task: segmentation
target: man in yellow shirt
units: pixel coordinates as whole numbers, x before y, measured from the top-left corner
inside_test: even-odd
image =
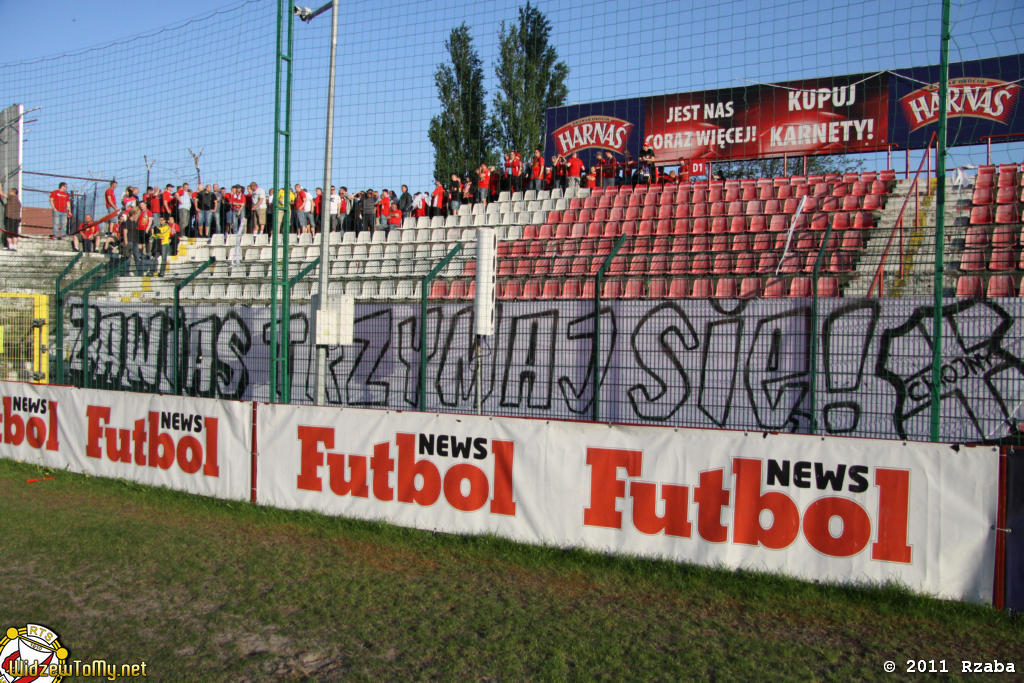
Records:
[[[160,243],[161,264],[159,274],[162,277],[165,273],[168,256],[170,252],[171,228],[168,216],[161,216],[160,223],[152,229],[155,239]]]

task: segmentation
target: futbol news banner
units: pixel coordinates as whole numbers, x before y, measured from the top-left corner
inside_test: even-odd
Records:
[[[224,499],[249,500],[251,493],[251,443],[252,403],[46,386],[0,381],[0,441],[0,456],[51,468],[139,482]]]
[[[264,504],[454,533],[489,533],[524,542],[668,559],[705,565],[779,572],[802,579],[847,582],[898,582],[917,591],[976,602],[991,602],[993,586],[998,451],[990,447],[952,449],[947,445],[859,439],[628,426],[299,406],[259,405],[257,413],[258,454],[257,500]]]

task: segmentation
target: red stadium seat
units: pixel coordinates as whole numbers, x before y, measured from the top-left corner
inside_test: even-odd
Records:
[[[869,194],[869,184],[860,180],[850,181],[850,195],[863,196]]]
[[[542,281],[538,279],[529,279],[524,284],[520,298],[524,300],[533,300],[541,297],[543,287],[542,285]]]
[[[850,228],[850,214],[845,212],[839,212],[832,215],[832,227],[834,231],[846,230]]]
[[[678,253],[672,257],[668,273],[672,275],[683,275],[689,273],[689,258],[687,254],[683,253]]]
[[[577,299],[581,297],[581,282],[577,279],[568,279],[562,284],[561,299]]]
[[[509,280],[503,284],[499,282],[497,295],[499,299],[508,300],[521,298],[521,285],[519,280]]]
[[[877,211],[883,208],[882,196],[878,194],[870,194],[864,196],[861,208],[870,211]]]
[[[711,241],[709,235],[697,235],[692,238],[690,246],[690,252],[705,252],[710,250],[711,246]]]
[[[981,225],[973,225],[968,228],[965,239],[965,248],[980,249],[987,248],[989,244],[989,236],[988,227]]]
[[[711,273],[711,258],[709,254],[705,253],[698,253],[693,256],[690,265],[689,273],[696,275],[705,275]]]
[[[652,278],[648,284],[648,297],[654,299],[666,298],[668,295],[668,283],[666,279],[662,278]]]
[[[724,202],[715,202],[710,204],[710,208],[709,215],[712,217],[726,216],[726,212],[727,204]]]
[[[774,239],[772,235],[768,233],[759,233],[754,235],[754,239],[751,247],[753,251],[758,252],[767,251],[774,248]]]
[[[690,205],[690,217],[693,218],[708,217],[709,205],[706,203],[693,203]],[[676,214],[677,217],[682,217],[677,214]],[[658,217],[661,217],[660,213]]]
[[[854,269],[852,257],[849,252],[837,251],[832,253],[830,261],[827,268],[828,272],[841,273],[852,272]]]
[[[970,250],[962,252],[961,259],[959,266],[959,270],[965,272],[982,271],[986,269],[983,251]]]
[[[1017,225],[996,225],[992,235],[991,247],[996,248],[1010,248],[1015,246],[1018,238]],[[970,231],[977,229],[985,230],[984,226],[971,226],[968,231],[968,239],[970,236]],[[968,243],[965,246],[969,247],[974,246]],[[976,245],[982,247],[987,246],[984,244]]]
[[[722,184],[709,184],[706,201],[710,203],[724,202],[724,188]]]
[[[754,273],[757,265],[757,256],[751,252],[741,252],[736,257],[735,263],[732,272],[739,275]]]
[[[776,198],[779,200],[787,200],[793,197],[793,186],[787,183],[777,187]]]
[[[724,299],[738,298],[738,292],[737,281],[731,278],[721,278],[716,282],[714,296],[715,298]]]
[[[843,211],[854,211],[860,209],[862,197],[854,195],[849,195],[844,197],[841,209]]]
[[[570,199],[569,208],[578,210],[584,207],[584,198],[578,197],[574,197]],[[589,195],[586,199],[590,199]]]
[[[862,229],[874,227],[874,217],[871,212],[859,211],[854,213],[853,229]]]
[[[532,270],[533,275],[548,275],[551,271],[553,263],[551,258],[541,257],[543,258],[538,258],[533,261]]]
[[[738,201],[732,201],[728,203],[726,211],[726,216],[739,216],[744,214],[744,207],[743,203],[737,200]]]
[[[562,256],[555,259],[552,264],[550,271],[550,274],[554,276],[563,277],[569,274],[571,265],[571,258],[567,256]]]
[[[454,280],[449,286],[447,294],[445,298],[451,300],[464,299],[468,298],[468,288],[469,282],[465,280]],[[432,286],[431,297],[433,299],[433,288]],[[434,283],[435,285],[438,281],[436,279]]]
[[[757,198],[763,201],[774,199],[774,186],[772,182],[768,180],[759,180],[757,183]]]
[[[852,230],[843,231],[840,249],[847,251],[853,251],[853,252],[862,250],[864,245],[860,231]]]
[[[818,298],[830,298],[839,296],[839,287],[838,278],[831,276],[823,276],[818,278]]]
[[[635,221],[639,220],[641,213],[641,206],[630,206],[626,208],[626,209],[624,214],[620,220],[629,221]],[[616,220],[613,214],[612,220]]]
[[[697,235],[706,234],[708,231],[708,218],[694,218],[690,225],[690,234]]]
[[[779,268],[779,272],[788,274],[801,272],[803,268],[804,262],[800,255],[796,254],[788,254],[783,259]]]
[[[689,280],[678,278],[674,278],[670,283],[667,295],[668,298],[684,298],[689,296],[690,292],[690,284]]]
[[[981,277],[976,275],[967,275],[958,277],[956,291],[956,297],[979,297],[983,296],[983,285]]]
[[[761,282],[760,278],[754,277],[746,277],[741,280],[739,294],[739,298],[743,299],[756,298],[761,296]]]
[[[803,213],[810,214],[820,210],[822,202],[819,198],[808,196],[804,201]]]
[[[705,299],[712,298],[714,290],[714,288],[712,280],[707,278],[701,278],[694,281],[689,296],[690,298],[701,299]]]
[[[650,205],[645,205],[642,209],[640,217],[643,219],[655,219],[659,214],[660,209],[658,207]],[[668,213],[671,213],[671,204],[669,207]],[[667,216],[664,218],[668,218]]]
[[[767,215],[773,215],[782,212],[780,201],[776,199],[770,199],[764,202],[763,213]]]
[[[621,298],[623,294],[623,284],[621,280],[617,279],[609,279],[604,281],[602,289],[602,298],[609,299],[614,299]]]
[[[741,216],[733,216],[730,221],[729,226],[729,232],[733,234],[746,232],[747,228],[747,220],[745,216],[739,215]]]
[[[996,202],[999,204],[1004,204],[1015,203],[1017,200],[1017,192],[1018,188],[1014,186],[1009,187],[999,187],[996,196]]]
[[[771,222],[768,229],[772,232],[784,232],[788,230],[789,226],[789,216],[782,214],[777,214],[772,216]]]
[[[824,230],[828,225],[828,214],[824,213],[816,213],[811,215],[810,225],[812,230]],[[803,217],[803,215],[796,219],[799,224]]]
[[[712,273],[716,275],[726,275],[731,274],[734,266],[734,261],[732,253],[718,253],[714,257]]]
[[[655,227],[654,235],[667,236],[673,234],[673,221],[670,219],[659,219],[654,223]]]
[[[994,275],[990,277],[987,285],[986,296],[989,298],[1007,298],[1016,296],[1016,289],[1014,285],[1014,279],[1012,275],[1005,274],[1003,275]]]
[[[548,300],[556,299],[560,297],[562,289],[562,283],[559,279],[551,278],[544,281],[543,288],[540,294],[536,297],[537,299]]]
[[[1017,169],[1013,166],[1001,166],[998,176],[997,187],[1001,188],[1006,187],[1013,187],[1017,185]]]
[[[804,297],[808,297],[812,296],[812,283],[811,278],[802,276],[796,277],[791,281],[788,297],[793,298]]]
[[[625,299],[636,299],[644,297],[644,283],[642,279],[638,278],[629,278],[626,282],[621,297]]]
[[[1020,214],[1016,204],[1003,204],[996,207],[995,222],[1001,224],[1016,223],[1020,223]]]
[[[770,278],[765,285],[763,292],[763,298],[780,298],[786,296],[786,280],[779,278]]]
[[[728,232],[728,227],[727,218],[724,216],[717,216],[712,219],[711,226],[711,234],[722,234]]]
[[[670,248],[670,252],[682,252],[689,251],[692,238],[684,236],[678,236],[673,238]]]
[[[1002,271],[1015,270],[1017,266],[1016,252],[1012,249],[993,249],[990,258],[988,266],[989,270],[994,271]]]
[[[650,260],[648,266],[648,274],[653,275],[663,275],[667,273],[669,268],[669,256],[666,254],[660,253],[662,254],[655,254]]]
[[[691,200],[691,187],[683,185],[677,190],[674,199],[674,203],[679,204],[689,203]],[[665,198],[671,195],[669,192],[663,193],[661,204],[665,204]]]
[[[774,252],[766,251],[761,254],[757,270],[758,274],[767,274],[774,273],[778,265],[778,257]]]
[[[589,278],[582,281],[582,290],[579,296],[584,299],[590,300],[595,298],[596,288],[596,282],[594,278]]]

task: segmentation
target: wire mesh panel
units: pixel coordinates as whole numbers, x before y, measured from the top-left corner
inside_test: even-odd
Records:
[[[46,354],[46,341],[48,301],[44,295],[32,294],[15,294],[3,292],[0,295],[0,373],[6,380],[29,381],[48,381],[48,362]]]
[[[324,271],[329,292],[357,298],[355,347],[328,349],[327,402],[408,409],[417,407],[422,389],[429,410],[894,437],[980,440],[1001,437],[1022,417],[1019,306],[1024,288],[1024,201],[1021,7],[982,1],[951,8],[946,140],[939,137],[941,3],[717,3],[701,6],[675,2],[403,5],[359,2],[341,7],[331,179],[324,182],[330,16],[265,0],[247,0],[156,32],[65,55],[3,66],[8,103],[24,133],[21,204],[17,255],[3,263],[7,289],[54,293],[63,269],[59,355],[73,384],[239,398],[314,401],[317,363],[312,334]],[[480,339],[473,333],[477,227],[497,231],[497,334]],[[89,243],[99,252],[71,265],[72,244],[30,241],[31,233],[51,235],[53,193],[67,181],[74,249]],[[422,280],[457,243],[464,247],[429,285],[426,319],[417,304]],[[287,190],[274,186],[274,140],[287,139]],[[111,83],[139,86],[141,106],[109,105]],[[288,255],[268,228],[272,216],[287,217]],[[289,309],[271,285],[276,263],[290,293]],[[287,45],[287,78],[274,78],[278,43]],[[171,69],[157,46],[173,45],[177,61]],[[939,212],[939,153],[947,170]],[[121,229],[126,221],[144,228],[129,241]],[[270,388],[278,369],[291,394]],[[320,264],[322,223],[331,226]]]

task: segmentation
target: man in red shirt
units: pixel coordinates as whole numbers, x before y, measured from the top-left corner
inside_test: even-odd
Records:
[[[568,189],[575,191],[579,186],[582,173],[584,166],[583,162],[579,159],[577,151],[573,153],[567,163],[568,171]]]
[[[445,216],[445,191],[441,181],[437,178],[435,181],[435,187],[431,194],[431,216]]]
[[[173,218],[174,202],[174,188],[172,184],[167,184],[161,197],[161,206],[160,215],[166,216],[169,220]],[[153,215],[157,215],[155,211]]]
[[[85,219],[80,225],[77,233],[72,236],[72,243],[75,250],[79,250],[79,245],[81,242],[81,250],[86,253],[90,253],[96,251],[97,247],[97,238],[99,234],[99,228],[98,224],[94,222],[91,214],[86,214]]]
[[[110,214],[117,211],[117,200],[116,193],[117,181],[111,181],[104,195],[105,209],[105,214]],[[115,222],[116,219],[104,225],[104,230],[109,230],[111,225]]]
[[[536,148],[531,163],[531,189],[539,191],[543,189],[545,163],[543,157],[539,148]]]
[[[242,234],[245,230],[245,226],[244,215],[246,200],[243,188],[239,185],[232,186],[232,193],[228,196],[229,208],[225,229],[232,234]]]
[[[478,189],[478,202],[486,205],[490,192],[490,171],[487,165],[483,164],[478,168],[478,181],[477,185]]]
[[[67,190],[67,183],[61,182],[56,190],[52,191],[49,196],[49,202],[52,210],[53,220],[52,226],[54,239],[62,239],[67,232],[69,218],[71,214],[70,200],[70,196]]]

